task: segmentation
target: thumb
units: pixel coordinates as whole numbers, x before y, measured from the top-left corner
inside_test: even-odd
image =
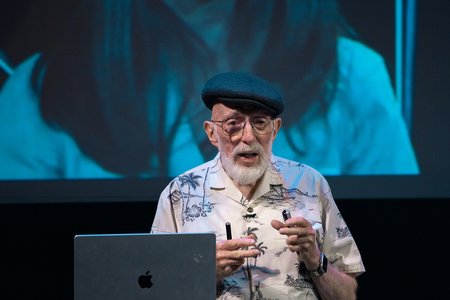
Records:
[[[274,229],[278,230],[283,227],[285,227],[285,224],[277,220],[273,220],[271,221],[271,225]]]

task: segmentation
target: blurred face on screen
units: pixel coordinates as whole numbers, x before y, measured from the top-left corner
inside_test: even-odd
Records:
[[[212,107],[212,121],[205,121],[204,127],[209,139],[213,145],[217,147],[219,151],[222,164],[224,169],[231,178],[242,185],[249,185],[255,183],[264,173],[268,166],[272,149],[272,144],[281,125],[281,119],[277,118],[273,119],[270,114],[263,110],[243,111],[225,106],[224,104],[218,103]]]

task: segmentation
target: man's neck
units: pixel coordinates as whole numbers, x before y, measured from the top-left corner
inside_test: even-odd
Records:
[[[247,200],[250,200],[253,196],[253,195],[257,188],[261,180],[261,178],[254,183],[245,185],[240,184],[240,183],[233,179],[232,178],[233,182],[237,188]]]

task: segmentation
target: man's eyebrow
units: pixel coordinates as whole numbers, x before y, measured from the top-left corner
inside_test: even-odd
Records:
[[[251,113],[250,118],[264,118],[269,117],[271,116],[266,113],[262,112],[258,112],[253,114],[252,115]]]
[[[227,119],[239,117],[244,117],[244,114],[240,113],[239,111],[235,110],[230,113],[223,116],[223,119]]]

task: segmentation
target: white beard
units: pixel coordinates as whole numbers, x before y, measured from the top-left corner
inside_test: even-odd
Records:
[[[254,143],[249,146],[242,145],[235,148],[228,158],[224,153],[221,157],[222,165],[225,171],[231,178],[237,182],[242,185],[249,185],[253,184],[263,176],[269,165],[269,161],[265,152],[262,146],[258,143]],[[258,164],[250,167],[244,166],[237,164],[235,159],[240,153],[249,151],[257,153],[260,159]]]

